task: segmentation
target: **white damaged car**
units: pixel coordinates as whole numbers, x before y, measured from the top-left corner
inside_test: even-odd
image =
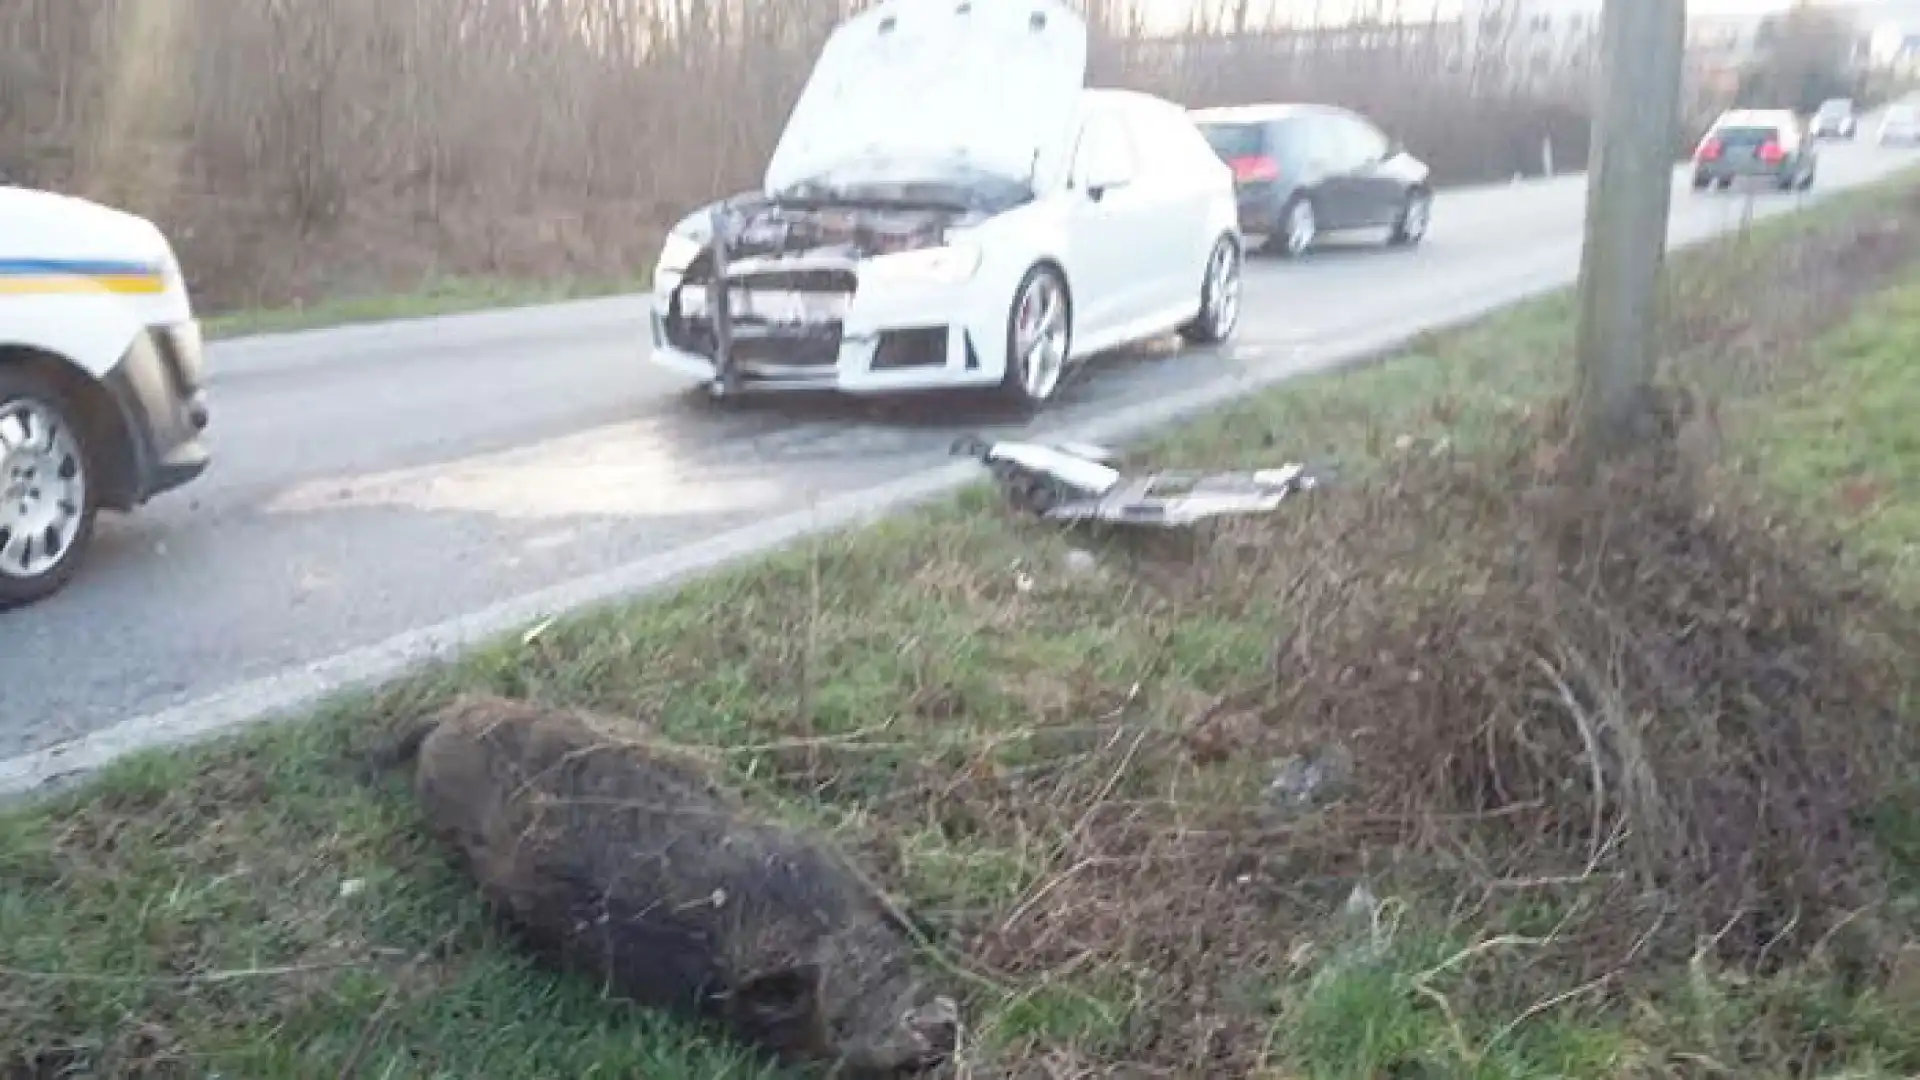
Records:
[[[993,386],[1030,408],[1053,398],[1068,363],[1175,330],[1197,344],[1223,341],[1234,331],[1240,313],[1242,252],[1232,174],[1179,105],[1146,94],[1084,88],[1088,35],[1082,18],[1056,0],[888,0],[846,21],[829,38],[766,169],[763,189],[701,208],[672,230],[654,272],[651,319],[653,361],[705,382],[715,392],[812,389],[864,394]],[[731,288],[713,291],[717,262]]]

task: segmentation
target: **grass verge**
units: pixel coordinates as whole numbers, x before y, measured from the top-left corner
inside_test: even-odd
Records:
[[[446,315],[617,295],[645,289],[646,279],[559,278],[536,281],[478,277],[444,277],[430,280],[414,290],[361,296],[337,296],[307,306],[237,311],[210,315],[205,321],[207,335],[214,339],[342,326],[368,322]]]
[[[1564,296],[1426,340],[1379,367],[1293,383],[1170,435],[1138,456],[1194,466],[1337,459],[1346,480],[1293,512],[1164,544],[1066,534],[1008,513],[991,492],[811,545],[647,604],[559,625],[317,718],[200,750],[127,759],[81,790],[0,818],[0,1065],[114,1075],[747,1077],[767,1070],[692,1030],[601,1001],[594,987],[534,970],[500,943],[468,887],[421,836],[402,781],[364,777],[355,762],[386,730],[460,688],[649,716],[669,737],[712,747],[804,821],[838,832],[987,985],[966,985],[971,1027],[961,1069],[971,1075],[1251,1075],[1324,1078],[1909,1075],[1920,1070],[1920,949],[1913,944],[1920,847],[1905,715],[1916,569],[1908,342],[1920,334],[1920,202],[1895,185],[1676,259],[1664,327],[1676,449],[1699,467],[1635,485],[1598,520],[1557,493],[1556,402],[1572,338]],[[1329,806],[1300,809],[1300,777],[1318,771],[1341,790]]]

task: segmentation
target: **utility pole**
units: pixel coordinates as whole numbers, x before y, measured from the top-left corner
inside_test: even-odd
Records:
[[[1606,0],[1602,20],[1600,78],[1591,133],[1585,238],[1579,282],[1578,375],[1578,449],[1586,463],[1593,465],[1642,439],[1656,363],[1660,270],[1663,261],[1678,138],[1678,107],[1685,26],[1685,0]]]

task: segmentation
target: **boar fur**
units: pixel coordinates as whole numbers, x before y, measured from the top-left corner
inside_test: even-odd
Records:
[[[597,979],[614,994],[644,1005],[713,1021],[785,1062],[824,1064],[839,1078],[905,1076],[933,1069],[953,1053],[959,1018],[953,1000],[923,995],[910,967],[911,945],[891,911],[860,875],[828,848],[793,831],[756,820],[701,759],[645,739],[638,725],[592,714],[555,711],[508,699],[470,696],[454,701],[418,726],[403,753],[416,757],[416,790],[432,831],[456,850],[487,899],[535,955],[548,964]]]

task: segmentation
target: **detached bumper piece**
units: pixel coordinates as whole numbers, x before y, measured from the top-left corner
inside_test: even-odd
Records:
[[[1272,512],[1291,495],[1317,488],[1321,481],[1298,462],[1272,469],[1210,474],[1160,473],[1129,477],[1108,464],[1112,455],[1102,448],[1077,445],[986,441],[970,435],[955,442],[951,453],[978,459],[989,468],[1013,502],[1046,519],[1058,521],[1096,521],[1133,526],[1180,528],[1218,517]]]

